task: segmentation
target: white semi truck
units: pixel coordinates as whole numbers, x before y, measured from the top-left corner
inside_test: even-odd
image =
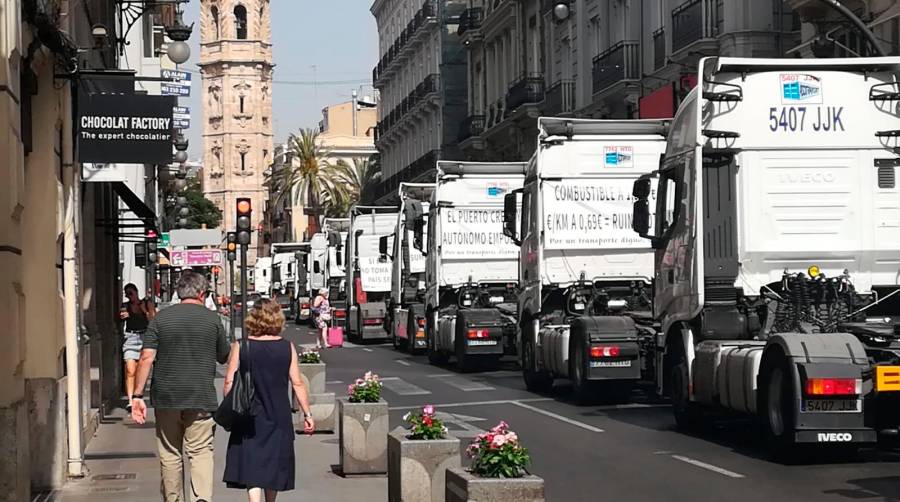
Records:
[[[668,122],[653,120],[589,120],[539,118],[538,149],[529,163],[523,188],[505,195],[504,233],[520,246],[518,307],[521,361],[525,381],[529,390],[548,390],[554,378],[571,379],[576,399],[583,402],[597,397],[620,399],[647,369],[644,353],[653,336],[640,325],[652,325],[650,296],[653,272],[653,249],[631,229],[633,181],[655,170],[664,151]],[[521,212],[516,210],[521,198]]]
[[[678,425],[698,426],[707,410],[725,410],[757,416],[774,452],[791,452],[800,444],[855,446],[876,441],[880,435],[896,436],[900,425],[900,311],[896,295],[900,290],[900,193],[895,173],[900,163],[900,58],[785,60],[705,58],[699,64],[699,83],[678,110],[660,168],[656,204],[647,199],[650,178],[635,183],[634,226],[656,249],[654,315],[658,323],[656,377],[659,390],[670,394]]]
[[[391,288],[391,261],[379,253],[380,238],[393,232],[397,217],[396,207],[376,206],[355,206],[351,211],[349,232],[347,238],[346,269],[346,283],[348,310],[347,334],[350,341],[358,341],[387,338],[387,331],[384,325]]]
[[[345,246],[349,229],[350,219],[346,218],[326,218],[323,223],[323,230],[327,237],[327,246],[325,287],[329,290],[329,298],[333,311],[333,325],[342,326],[346,323],[347,311],[346,271],[344,261]]]
[[[401,183],[399,189],[399,211],[394,232],[391,236],[382,237],[380,252],[391,259],[392,265],[391,296],[388,311],[389,336],[395,349],[402,349],[413,353],[427,348],[425,333],[425,280],[426,258],[414,243],[414,230],[416,218],[422,214],[427,212],[435,185],[420,183]],[[427,243],[422,243],[419,248],[427,249]]]
[[[516,318],[515,295],[518,272],[518,255],[515,244],[502,233],[503,202],[505,194],[520,188],[524,177],[525,163],[480,163],[439,161],[437,167],[437,179],[427,217],[427,238],[424,234],[425,216],[423,209],[413,210],[422,214],[415,226],[415,241],[420,250],[426,249],[426,336],[428,358],[434,364],[443,364],[453,355],[461,369],[470,370],[480,365],[496,366],[503,354],[515,354]]]

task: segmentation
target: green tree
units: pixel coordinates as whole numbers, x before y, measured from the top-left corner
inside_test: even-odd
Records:
[[[169,229],[176,228],[198,229],[203,227],[210,228],[216,228],[221,224],[222,214],[218,207],[204,196],[199,179],[192,178],[187,180],[184,190],[173,193],[167,198],[165,208],[165,228]],[[186,197],[188,213],[185,217],[180,215],[177,204],[177,197]],[[177,224],[182,217],[188,221],[186,225]]]
[[[302,129],[299,135],[291,134],[287,142],[285,153],[291,160],[291,164],[280,170],[273,170],[267,181],[268,185],[275,194],[275,204],[280,204],[287,196],[296,204],[301,205],[305,208],[313,208],[318,226],[321,225],[323,202],[326,193],[332,193],[335,189],[332,173],[333,169],[327,160],[327,151],[321,147],[317,140],[318,131],[314,129]]]
[[[374,197],[374,190],[381,180],[381,171],[377,156],[367,158],[361,157],[353,158],[350,164],[342,160],[336,164],[334,172],[335,188],[341,192],[330,198],[341,201],[343,213],[339,216],[346,216],[352,206],[358,204],[372,204]]]

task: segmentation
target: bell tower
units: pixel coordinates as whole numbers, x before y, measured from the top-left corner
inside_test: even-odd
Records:
[[[205,195],[222,210],[224,230],[229,231],[235,229],[235,200],[240,197],[252,198],[253,204],[253,229],[259,229],[268,195],[264,173],[272,161],[273,147],[271,92],[273,70],[269,0],[201,0],[201,45],[200,64],[202,80],[204,158],[202,179]],[[260,236],[254,231],[248,254],[248,266],[255,265]]]

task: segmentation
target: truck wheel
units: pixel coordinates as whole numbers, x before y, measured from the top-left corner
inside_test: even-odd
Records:
[[[761,401],[758,412],[769,452],[776,458],[780,460],[791,460],[797,452],[794,436],[795,429],[794,425],[793,388],[790,376],[789,366],[783,356],[765,365],[761,375],[760,395]]]
[[[426,352],[430,364],[435,365],[445,365],[448,361],[447,355],[436,350],[435,342],[436,332],[435,317],[434,313],[431,313],[426,316],[426,337],[427,347]]]
[[[695,430],[701,428],[704,416],[702,408],[696,403],[690,401],[690,395],[689,391],[690,379],[688,369],[688,364],[683,353],[680,353],[676,363],[672,367],[670,371],[670,398],[672,402],[674,417],[678,427],[687,430]]]
[[[570,351],[570,374],[573,386],[573,396],[576,403],[580,405],[584,405],[591,404],[596,397],[596,385],[587,379],[585,368],[585,360],[583,351],[575,349]]]
[[[408,335],[406,346],[407,351],[410,355],[414,355],[417,353],[416,346],[416,336],[418,328],[417,318],[411,314],[408,319],[407,333]]]
[[[535,351],[533,339],[529,336],[522,336],[522,356],[523,376],[527,390],[537,393],[547,392],[552,389],[552,378],[548,373],[535,370]],[[528,331],[532,330],[529,326]]]

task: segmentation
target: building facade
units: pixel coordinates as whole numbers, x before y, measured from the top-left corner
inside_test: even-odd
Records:
[[[235,200],[240,197],[251,198],[253,206],[252,228],[261,229],[268,191],[265,185],[265,173],[273,159],[273,135],[271,93],[273,70],[269,0],[201,0],[201,47],[200,64],[202,79],[204,159],[203,184],[205,195],[223,211],[223,228],[235,229]],[[255,264],[260,234],[255,233],[248,254],[250,268]]]
[[[415,181],[428,178],[433,173],[438,159],[454,159],[459,157],[457,131],[467,112],[466,55],[456,28],[466,4],[465,0],[376,0],[370,8],[378,27],[380,61],[373,71],[373,84],[381,92],[376,146],[380,154],[383,180],[377,196],[383,202],[393,197],[401,181]]]
[[[536,118],[542,115],[593,118],[659,118],[672,116],[680,99],[697,83],[695,73],[699,59],[705,56],[768,57],[815,57],[808,41],[818,33],[826,33],[839,43],[820,56],[854,56],[840,47],[856,48],[860,56],[862,43],[847,23],[816,2],[791,0],[468,0],[457,30],[468,53],[468,115],[459,130],[459,145],[466,160],[513,161],[528,160],[536,148]],[[896,51],[896,18],[879,20],[881,14],[894,6],[894,1],[857,1],[849,3],[864,19],[869,20],[889,50]],[[806,18],[816,20],[822,27],[804,22]]]

